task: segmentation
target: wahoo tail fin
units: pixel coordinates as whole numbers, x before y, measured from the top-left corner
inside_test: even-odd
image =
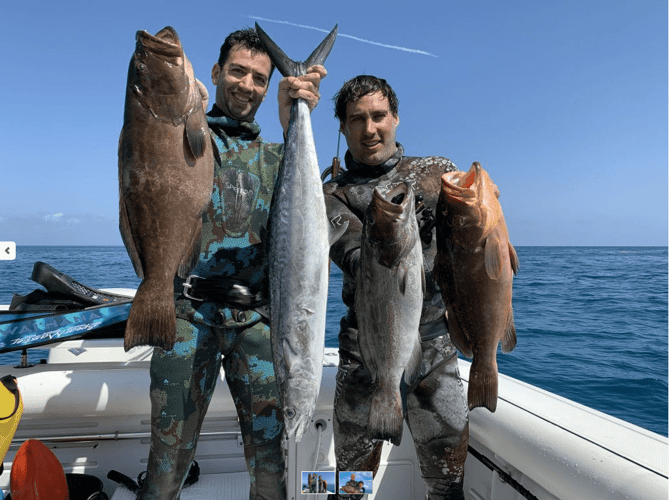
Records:
[[[260,39],[267,50],[271,60],[283,76],[298,76],[306,74],[307,68],[314,65],[322,65],[327,58],[334,44],[337,34],[338,28],[337,24],[332,30],[306,60],[305,62],[297,62],[290,59],[264,31],[256,22],[255,29]]]

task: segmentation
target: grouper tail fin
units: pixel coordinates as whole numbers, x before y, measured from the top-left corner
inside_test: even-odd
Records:
[[[124,348],[126,352],[135,346],[148,345],[161,348],[166,351],[172,350],[176,339],[176,313],[174,301],[173,287],[159,281],[145,279],[138,287],[127,321],[124,337]]]
[[[375,391],[370,406],[368,429],[370,438],[390,441],[393,445],[398,446],[401,444],[404,418],[402,397],[400,391],[394,390],[388,386],[378,386]]]
[[[304,62],[297,62],[290,59],[264,31],[256,21],[255,26],[256,32],[267,50],[271,60],[279,71],[284,76],[298,76],[306,74],[307,68],[314,65],[322,65],[327,58],[334,44],[337,35],[338,25],[336,25],[320,44]]]

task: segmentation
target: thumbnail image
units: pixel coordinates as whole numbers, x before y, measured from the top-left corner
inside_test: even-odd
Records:
[[[354,494],[360,493],[365,494],[373,494],[373,477],[371,471],[345,471],[339,473],[339,493]]]
[[[302,485],[301,490],[303,494],[335,493],[335,471],[302,471],[301,481]]]

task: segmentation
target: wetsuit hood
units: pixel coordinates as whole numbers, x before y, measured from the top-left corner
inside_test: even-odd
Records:
[[[214,104],[207,116],[207,121],[210,128],[214,130],[221,129],[227,136],[234,137],[238,137],[243,140],[254,140],[259,136],[261,129],[255,120],[251,122],[247,122],[234,119],[224,115],[222,110]]]
[[[369,165],[357,162],[352,156],[349,149],[345,155],[345,162],[347,170],[356,175],[365,177],[374,178],[378,177],[387,173],[394,168],[404,155],[404,151],[403,147],[400,143],[396,143],[397,148],[395,154],[383,163],[376,165]]]

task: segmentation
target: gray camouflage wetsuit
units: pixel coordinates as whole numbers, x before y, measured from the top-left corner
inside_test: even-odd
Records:
[[[175,285],[177,313],[177,339],[173,350],[154,349],[151,365],[152,438],[146,479],[139,499],[177,499],[195,453],[199,433],[222,365],[239,417],[247,467],[251,480],[249,498],[253,500],[286,499],[285,466],[282,444],[284,425],[272,359],[269,327],[255,310],[244,310],[214,300],[196,301],[188,300]],[[221,162],[216,162],[211,202],[203,217],[202,252],[192,274],[205,278],[232,278],[255,293],[268,285],[267,261],[260,235],[267,222],[274,185],[284,145],[265,142],[259,135],[260,129],[256,123],[239,122],[226,117],[214,106],[208,117],[209,126],[219,151]]]
[[[357,262],[359,258],[363,217],[375,187],[405,181],[411,184],[415,194],[424,196],[423,205],[435,212],[443,172],[458,170],[449,159],[438,157],[404,157],[402,145],[397,144],[397,153],[383,164],[375,166],[357,164],[348,151],[345,158],[347,170],[323,186],[329,221],[334,225],[349,223],[346,233],[331,247],[330,256],[343,273],[342,297],[348,312],[340,322],[339,345],[340,360],[334,406],[334,432],[337,469],[341,471],[373,471],[375,475],[379,466],[383,441],[370,440],[366,433],[370,403],[374,388],[368,371],[363,362],[357,338],[357,320],[354,305]],[[408,390],[406,418],[416,449],[428,499],[464,500],[463,488],[464,468],[468,443],[468,414],[466,398],[457,367],[457,353],[449,337],[445,317],[446,308],[432,274],[436,245],[433,227],[426,239],[432,239],[427,243],[423,239],[423,254],[427,288],[424,298],[420,329],[423,354],[423,369],[419,381]]]

